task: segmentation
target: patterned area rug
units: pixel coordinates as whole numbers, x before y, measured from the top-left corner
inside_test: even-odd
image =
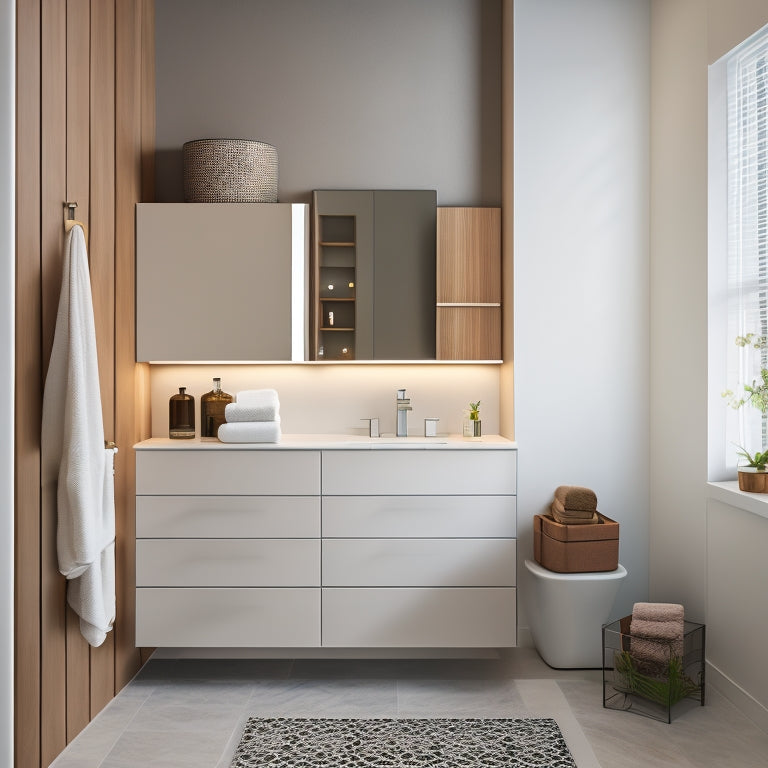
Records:
[[[552,719],[276,719],[249,718],[231,764],[232,768],[389,768],[577,768],[556,722]]]

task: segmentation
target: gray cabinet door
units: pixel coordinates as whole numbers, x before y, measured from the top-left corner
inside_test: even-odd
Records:
[[[355,360],[432,360],[436,355],[436,190],[316,190],[313,195],[316,227],[321,216],[349,216],[355,218]],[[316,245],[316,259],[321,257]]]
[[[374,359],[417,360],[435,359],[436,354],[435,320],[436,316],[436,192],[432,190],[375,190],[374,198]]]

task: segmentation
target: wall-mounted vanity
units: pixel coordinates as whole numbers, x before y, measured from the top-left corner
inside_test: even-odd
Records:
[[[276,648],[301,646],[312,648],[493,648],[516,646],[516,444],[494,435],[473,443],[456,437],[394,443],[345,435],[290,435],[278,445],[240,445],[155,438],[137,444],[136,555],[136,646]]]
[[[435,190],[317,190],[313,195],[311,233],[308,205],[279,203],[145,204],[137,205],[136,308],[138,361],[235,362],[368,361],[501,360],[500,249],[500,208],[437,208]]]

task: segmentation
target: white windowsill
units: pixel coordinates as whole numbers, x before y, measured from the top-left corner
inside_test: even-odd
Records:
[[[739,490],[737,480],[721,482],[708,482],[708,498],[716,500],[728,505],[768,519],[768,494],[750,493]]]

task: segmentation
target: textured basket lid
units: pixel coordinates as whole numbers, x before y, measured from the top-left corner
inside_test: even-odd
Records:
[[[189,141],[183,145],[184,195],[186,202],[277,202],[278,174],[278,160],[276,147],[267,143],[253,140],[216,138]]]

